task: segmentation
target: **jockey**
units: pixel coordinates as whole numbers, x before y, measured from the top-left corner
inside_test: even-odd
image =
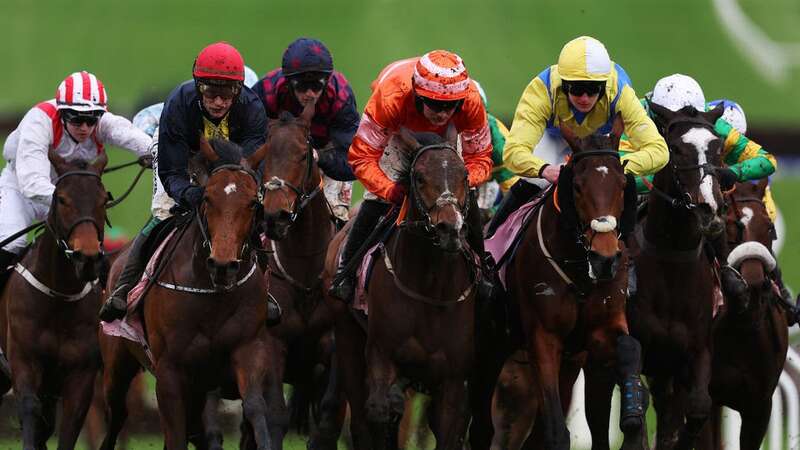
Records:
[[[636,151],[622,157],[625,174],[642,175],[655,173],[668,162],[669,154],[664,140],[640,103],[623,68],[611,60],[603,43],[591,37],[581,36],[567,43],[561,51],[557,64],[546,68],[529,83],[519,101],[510,133],[505,145],[503,159],[507,168],[516,174],[534,180],[521,180],[513,186],[499,208],[487,231],[490,235],[515,210],[548,185],[557,181],[561,165],[570,151],[558,128],[560,123],[570,127],[578,136],[583,137],[599,131],[605,133],[610,132],[614,116],[619,112]]]
[[[323,43],[315,39],[299,38],[291,43],[284,52],[281,67],[273,70],[256,83],[253,89],[263,103],[268,117],[276,119],[283,110],[298,116],[309,102],[317,105],[311,122],[310,141],[318,156],[318,165],[323,173],[323,190],[333,213],[340,224],[348,220],[352,183],[355,177],[347,161],[347,152],[358,127],[359,119],[354,93],[342,73],[334,70],[331,54]]]
[[[196,209],[202,203],[204,188],[191,183],[188,171],[189,158],[198,146],[200,133],[208,140],[213,138],[230,140],[241,146],[246,154],[250,154],[265,142],[266,119],[262,104],[251,90],[243,85],[244,77],[243,58],[233,46],[224,42],[218,42],[205,47],[196,58],[193,68],[193,79],[183,83],[173,90],[165,102],[157,137],[153,141],[154,165],[160,183],[153,195],[170,202],[154,209],[154,215],[134,240],[125,267],[121,273],[115,290],[105,302],[100,312],[101,320],[108,322],[125,317],[128,291],[139,281],[147,261],[143,251],[149,234],[155,225],[168,218],[176,203],[179,209],[189,210]],[[276,303],[268,297],[268,325],[279,321],[280,310]]]
[[[478,204],[481,209],[491,209],[494,205],[498,192],[503,193],[507,192],[520,178],[503,166],[503,151],[509,131],[502,122],[489,112],[488,100],[485,92],[481,85],[478,81],[473,79],[475,85],[487,110],[487,119],[490,127],[492,146],[492,158],[493,166],[491,179],[480,186],[479,191]]]
[[[405,200],[407,188],[402,181],[406,175],[410,161],[394,141],[395,136],[403,126],[413,132],[434,132],[443,135],[451,123],[460,134],[462,154],[468,174],[469,187],[475,188],[491,176],[491,139],[485,109],[475,86],[471,81],[461,58],[456,54],[442,50],[436,50],[419,57],[397,61],[384,68],[372,85],[372,93],[349,151],[349,161],[357,178],[363,183],[367,191],[344,248],[336,278],[338,282],[331,287],[330,295],[348,302],[352,301],[354,290],[354,275],[343,271],[375,227],[380,217],[389,211],[392,204],[399,205]],[[483,258],[483,243],[480,224],[480,214],[476,204],[474,192],[470,192],[469,199],[471,205],[467,219],[469,245]],[[485,295],[492,285],[482,276],[482,290]]]
[[[0,240],[4,240],[38,220],[43,220],[47,217],[55,188],[54,183],[56,177],[47,153],[52,150],[67,160],[91,160],[104,151],[104,145],[109,144],[124,148],[136,154],[142,165],[149,165],[148,154],[149,137],[137,128],[126,118],[110,113],[107,108],[108,99],[104,85],[96,76],[85,71],[73,73],[60,83],[56,92],[56,98],[39,103],[27,112],[17,127],[8,137],[4,144],[3,155],[7,163],[0,176]],[[22,236],[0,248],[0,290],[8,276],[7,268],[27,246],[26,236]]]

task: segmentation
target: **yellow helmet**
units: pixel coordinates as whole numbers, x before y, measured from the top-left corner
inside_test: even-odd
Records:
[[[611,73],[611,61],[605,46],[598,40],[588,36],[581,36],[570,41],[562,48],[558,61],[558,72],[561,79],[571,81],[607,81]]]

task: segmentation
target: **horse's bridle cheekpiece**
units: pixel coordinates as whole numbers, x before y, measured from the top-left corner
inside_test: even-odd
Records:
[[[306,185],[312,176],[313,172],[313,147],[309,136],[307,136],[306,169],[302,180],[299,187],[294,185],[279,177],[273,176],[263,185],[266,192],[271,192],[281,190],[285,187],[295,192],[296,198],[292,205],[292,209],[289,220],[293,224],[302,211],[315,196],[321,191],[321,187],[317,184],[310,192],[306,192]]]

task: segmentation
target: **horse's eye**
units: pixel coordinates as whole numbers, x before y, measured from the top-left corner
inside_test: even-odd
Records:
[[[60,205],[66,205],[67,203],[64,197],[60,196],[57,196],[57,200]]]

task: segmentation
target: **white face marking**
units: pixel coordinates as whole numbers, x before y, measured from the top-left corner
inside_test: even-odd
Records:
[[[449,192],[449,187],[447,174],[448,162],[445,158],[441,161],[441,165],[444,171],[445,192]]]
[[[237,187],[235,183],[231,183],[226,186],[225,186],[224,190],[227,196],[228,195],[237,191]]]
[[[747,228],[749,224],[749,223],[752,219],[754,214],[753,210],[749,207],[743,207],[742,210],[742,216],[740,220],[743,225]]]
[[[547,284],[542,282],[535,284],[534,289],[536,289],[535,295],[540,296],[540,295],[547,296],[551,296],[555,295],[555,292],[552,287],[551,287]]]
[[[608,173],[608,168],[605,166],[599,166],[594,169],[599,172],[603,175],[604,178]]]
[[[698,165],[705,165],[708,161],[706,153],[709,143],[717,137],[706,128],[696,127],[689,130],[681,137],[682,141],[694,146],[698,153]],[[701,195],[705,201],[712,209],[715,214],[717,212],[718,206],[714,197],[713,186],[713,179],[709,176],[705,176],[704,169],[700,168],[700,175],[702,178],[700,188]]]

